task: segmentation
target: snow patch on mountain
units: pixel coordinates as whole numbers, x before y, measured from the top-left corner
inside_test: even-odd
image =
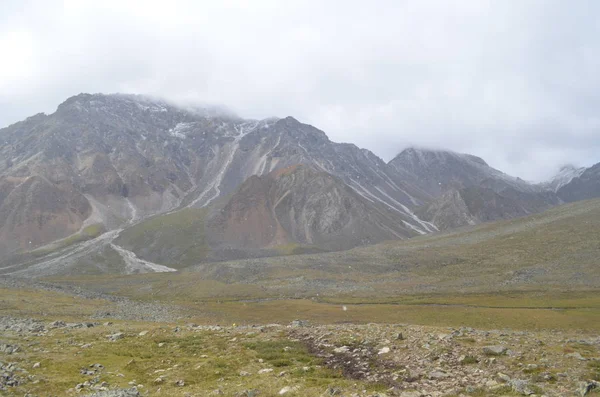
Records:
[[[559,172],[550,180],[544,183],[543,186],[555,192],[556,192],[563,186],[569,183],[574,179],[580,177],[586,169],[585,167],[579,167],[579,168],[569,164],[564,166],[560,168]]]

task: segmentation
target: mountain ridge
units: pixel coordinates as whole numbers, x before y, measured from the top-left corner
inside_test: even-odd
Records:
[[[422,219],[423,209],[451,189],[471,189],[486,197],[487,188],[500,195],[513,191],[511,200],[529,212],[541,210],[558,202],[553,192],[547,193],[545,188],[507,175],[491,167],[480,157],[450,151],[407,148],[387,163],[370,151],[349,143],[333,143],[324,132],[313,126],[301,123],[293,117],[246,120],[226,111],[212,108],[185,109],[161,100],[126,94],[80,94],[65,100],[51,115],[39,114],[0,130],[5,143],[0,149],[0,155],[7,160],[0,164],[0,206],[11,207],[0,213],[0,235],[9,236],[0,250],[3,255],[19,254],[65,238],[67,231],[78,232],[84,222],[94,219],[108,235],[98,238],[97,252],[104,252],[119,232],[150,217],[190,208],[205,208],[232,194],[252,176],[260,177],[300,164],[336,178],[355,193],[373,212],[382,207],[417,235],[437,232],[441,226],[427,220],[457,215],[448,214]],[[17,217],[8,215],[16,206],[6,199],[14,188],[11,179],[38,177],[50,184],[58,196],[55,200],[67,203],[75,196],[87,208],[79,220],[70,209],[64,206],[39,216],[56,219],[56,227],[39,233],[31,247],[20,244],[36,226],[35,221],[22,216],[23,209],[17,211],[25,226],[16,221]],[[80,256],[67,252],[62,259],[69,262]],[[478,222],[491,218],[483,214],[472,219]],[[131,262],[131,255],[120,250],[124,260]]]

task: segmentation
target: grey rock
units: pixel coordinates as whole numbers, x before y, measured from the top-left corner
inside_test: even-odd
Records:
[[[535,393],[531,388],[528,381],[525,380],[513,379],[509,382],[509,384],[514,392],[524,395],[528,396],[529,395],[535,394]]]
[[[440,371],[434,371],[430,373],[429,372],[428,377],[429,379],[436,380],[444,379],[448,377],[448,374],[445,373]]]
[[[573,352],[575,353],[570,353],[565,355],[565,357],[573,358],[582,361],[586,361],[587,359],[582,356],[579,352]]]
[[[260,391],[253,389],[249,389],[251,390],[245,390],[237,394],[236,393],[236,397],[258,397],[260,393],[258,392]]]
[[[507,350],[508,350],[507,347],[499,345],[496,345],[492,346],[486,346],[482,348],[483,353],[486,355],[494,356],[498,356],[506,354]]]
[[[85,397],[137,397],[141,396],[140,392],[135,388],[131,388],[129,389],[117,389],[104,391],[100,391],[89,394],[83,395]]]
[[[20,351],[20,347],[18,345],[14,345],[2,343],[1,345],[0,343],[0,353],[3,353],[8,355],[16,353]]]
[[[121,339],[125,337],[124,333],[120,332],[119,333],[115,333],[110,335],[107,335],[107,338],[110,340],[108,341],[114,342]]]
[[[49,327],[52,328],[59,328],[66,327],[67,325],[64,321],[58,320],[51,323],[50,323]]]
[[[594,390],[598,388],[600,388],[600,383],[596,381],[592,381],[588,382],[582,382],[579,387],[577,391],[577,395],[583,397],[589,394]]]
[[[400,397],[421,397],[422,395],[420,392],[416,391],[404,391],[400,393]]]
[[[290,327],[294,328],[303,327],[309,326],[309,322],[305,320],[294,320],[290,323]]]

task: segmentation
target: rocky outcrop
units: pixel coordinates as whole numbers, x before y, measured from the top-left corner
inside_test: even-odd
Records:
[[[19,250],[27,250],[70,235],[78,231],[82,227],[84,220],[91,214],[91,207],[87,199],[69,183],[55,184],[41,176],[20,177],[8,177],[0,180],[0,252],[10,253]]]
[[[336,250],[393,239],[406,238],[418,234],[407,225],[409,218],[400,214],[381,204],[368,201],[336,177],[308,166],[298,165],[272,172],[265,176],[254,176],[248,179],[233,195],[215,217],[210,220],[211,239],[220,241],[214,243],[232,247],[257,249],[292,244],[317,247],[324,250]]]
[[[438,197],[447,190],[453,188],[457,189],[481,185],[485,180],[488,188],[499,191],[509,187],[522,191],[538,191],[542,189],[517,178],[513,177],[491,167],[482,159],[476,156],[449,151],[414,148],[407,148],[388,163],[388,167],[396,171],[413,185],[417,186],[428,194],[430,198]]]
[[[557,193],[560,198],[567,202],[570,202],[600,197],[600,163],[586,169],[578,176],[570,180],[569,183],[565,184],[558,189]]]

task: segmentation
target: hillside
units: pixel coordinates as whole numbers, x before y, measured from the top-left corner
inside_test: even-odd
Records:
[[[560,200],[551,192],[531,192],[521,191],[509,187],[497,192],[490,188],[484,186],[485,182],[479,186],[472,186],[458,189],[452,188],[448,190],[428,204],[416,210],[416,214],[423,219],[431,222],[442,230],[446,230],[464,226],[505,219],[510,219],[541,212],[561,203]]]
[[[131,297],[191,301],[213,297],[264,298],[276,296],[330,296],[381,297],[420,293],[492,292],[522,290],[580,290],[600,288],[600,284],[596,276],[600,249],[600,232],[597,227],[600,217],[600,199],[559,206],[543,213],[520,218],[477,225],[435,235],[419,237],[399,242],[388,242],[339,252],[253,259],[203,264],[189,268],[179,273],[138,275],[129,277],[60,278],[92,289],[118,291]]]
[[[565,201],[570,202],[600,197],[600,163],[597,164],[582,171],[579,175],[574,177],[567,183],[563,185],[558,189],[557,194]]]
[[[332,142],[323,131],[290,117],[248,120],[217,109],[180,107],[158,99],[132,95],[79,94],[64,101],[53,114],[39,114],[1,130],[0,163],[0,274],[24,274],[42,277],[54,274],[89,274],[170,271],[207,261],[340,250],[384,241],[434,233],[446,229],[541,212],[562,202],[597,197],[596,168],[563,171],[554,185],[535,185],[493,169],[480,157],[441,150],[406,148],[387,164],[371,152],[351,144]],[[312,169],[311,175],[298,174],[278,173],[299,165]],[[175,220],[183,220],[185,227],[177,229]],[[148,226],[149,232],[138,232]]]
[[[205,261],[291,254],[348,249],[360,245],[372,244],[386,240],[407,238],[418,234],[408,226],[410,218],[404,217],[385,206],[366,200],[336,177],[308,166],[299,165],[275,171],[263,176],[254,176],[245,181],[234,193],[204,210],[192,208],[152,218],[123,231],[115,243],[150,261],[176,267],[185,267]]]

